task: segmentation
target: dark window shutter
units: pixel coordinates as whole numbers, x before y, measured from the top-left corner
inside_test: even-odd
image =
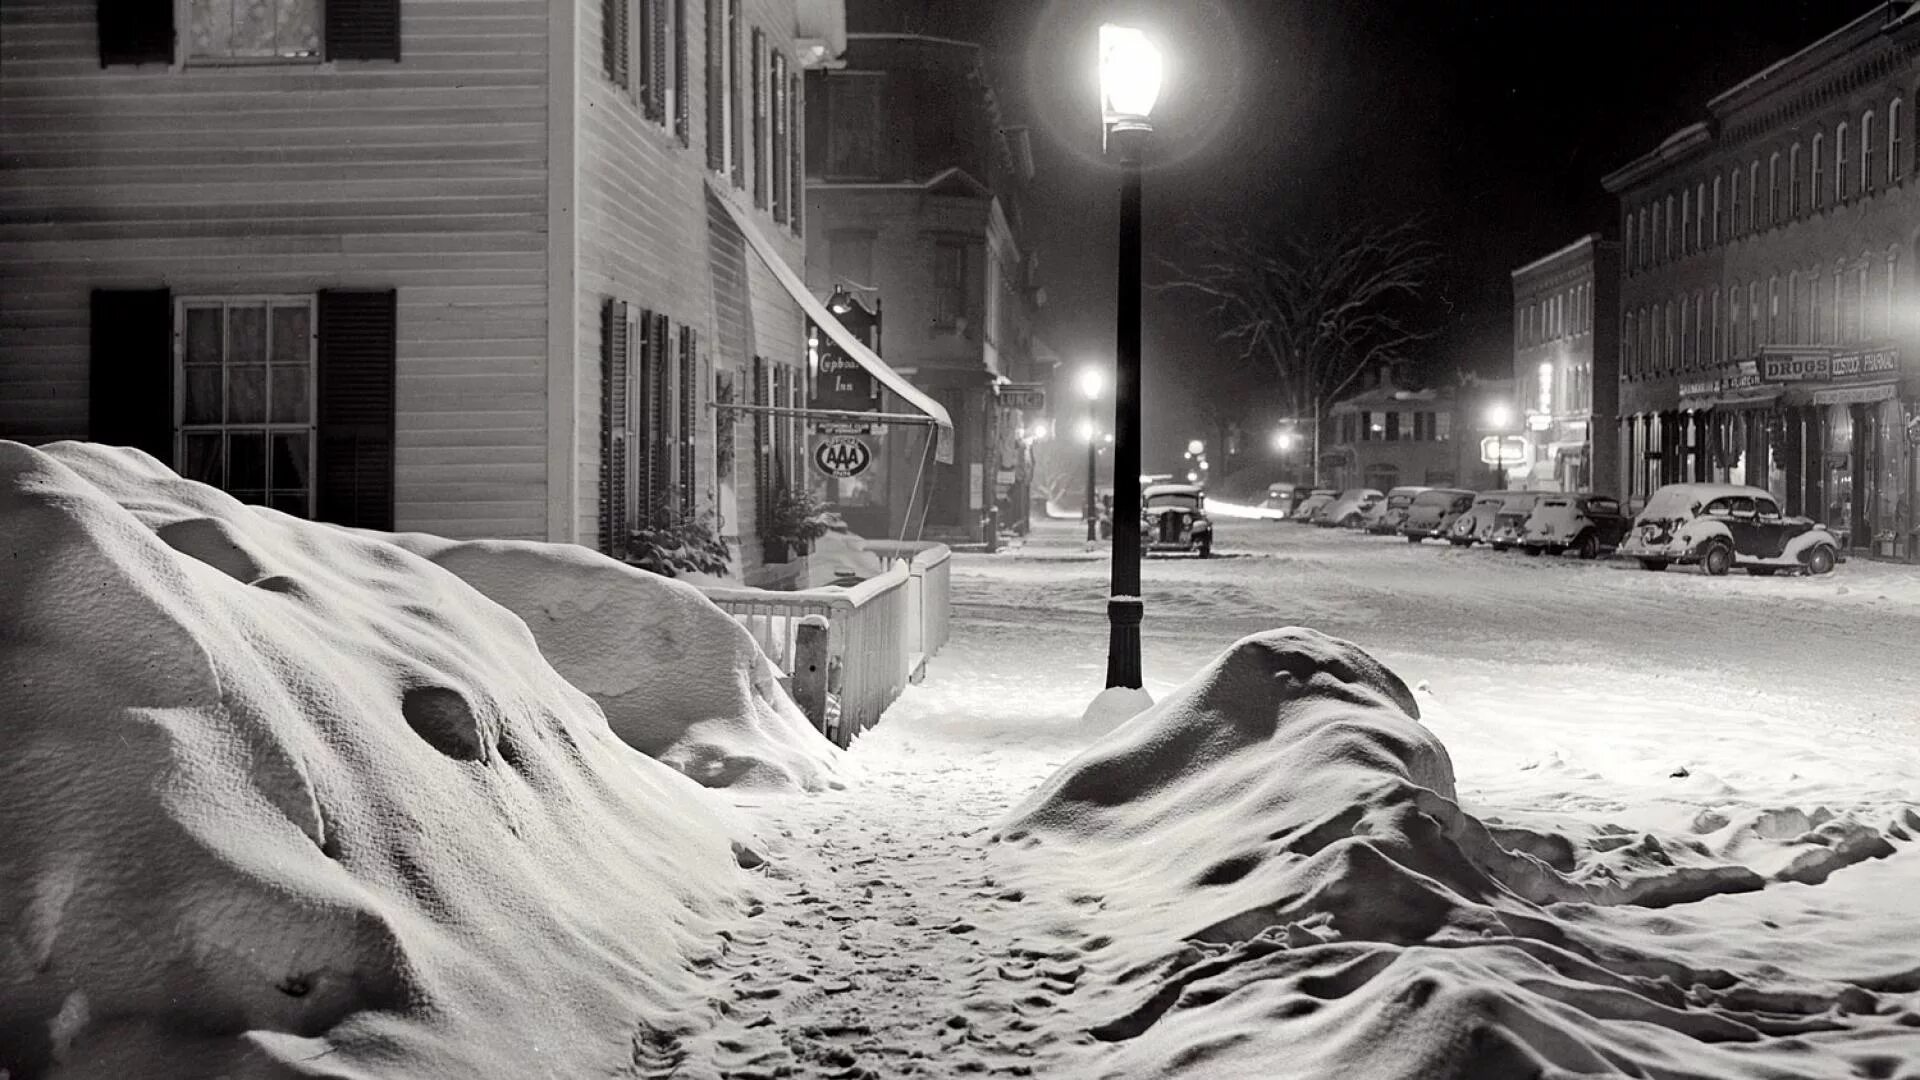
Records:
[[[603,75],[623,89],[630,88],[631,31],[629,9],[632,0],[602,0]]]
[[[682,147],[690,146],[690,89],[688,19],[688,0],[672,0],[674,6],[674,73],[675,77],[674,100],[674,130]]]
[[[401,58],[401,25],[400,0],[325,0],[324,6],[326,56],[331,60],[388,60],[398,62]]]
[[[751,33],[751,86],[753,99],[751,136],[753,140],[753,190],[755,206],[764,210],[768,205],[769,173],[767,158],[768,85],[765,40],[762,30],[756,27]]]
[[[790,224],[796,234],[803,232],[803,213],[805,194],[804,163],[804,137],[806,128],[802,100],[804,82],[800,75],[796,74],[791,78],[788,102],[789,114],[790,170]]]
[[[739,0],[727,0],[727,33],[726,46],[729,63],[729,74],[727,86],[728,109],[731,122],[731,181],[736,188],[745,188],[745,163],[744,144],[745,128],[739,59],[741,51],[741,17]]]
[[[317,518],[338,524],[391,531],[394,522],[396,294],[393,290],[322,290],[318,297]]]
[[[170,64],[174,58],[174,5],[166,0],[96,0],[97,39],[101,66],[150,63]]]
[[[630,536],[627,496],[629,477],[629,375],[631,351],[627,304],[610,298],[603,303],[602,348],[602,457],[600,471],[599,550],[616,558],[626,557]]]
[[[769,415],[763,411],[756,410],[753,415],[753,431],[756,517],[761,533],[765,534],[772,503],[771,493],[772,477],[768,463],[769,439]],[[752,377],[751,404],[765,407],[770,404],[769,386],[766,359],[755,355],[752,364]]]
[[[726,0],[706,0],[706,50],[707,164],[713,172],[724,172],[726,165],[726,147],[724,77],[724,31],[721,6]]]
[[[683,327],[680,334],[679,347],[679,418],[677,443],[679,468],[679,506],[683,517],[690,519],[697,511],[695,462],[697,447],[697,398],[698,380],[695,331],[690,327]]]
[[[676,504],[670,496],[672,476],[670,460],[672,441],[673,400],[668,391],[673,357],[671,323],[665,314],[655,313],[652,317],[648,379],[649,410],[647,418],[649,426],[647,483],[649,488],[647,505],[656,515]]]
[[[666,118],[667,5],[672,0],[646,0],[646,43],[645,60],[648,68],[644,76],[646,116],[655,122],[664,123]]]
[[[172,299],[168,289],[145,290],[96,290],[91,293],[89,405],[89,437],[92,441],[139,448],[171,466],[174,462],[174,360],[172,342]]]

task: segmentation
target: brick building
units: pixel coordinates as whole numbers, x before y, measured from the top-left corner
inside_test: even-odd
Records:
[[[768,547],[754,542],[771,492],[802,479],[803,434],[795,421],[712,408],[715,403],[798,404],[806,379],[801,182],[803,68],[829,60],[845,41],[839,6],[829,0],[490,0],[267,0],[272,19],[241,19],[213,0],[147,4],[24,0],[0,8],[0,145],[0,436],[34,442],[85,437],[142,447],[186,474],[292,513],[379,528],[579,542],[618,552],[635,525],[658,516],[715,516],[751,579]]]
[[[808,74],[807,210],[809,283],[818,295],[842,287],[880,315],[880,355],[952,414],[955,436],[951,464],[926,460],[922,435],[899,429],[877,431],[875,465],[860,479],[836,482],[829,495],[851,524],[869,535],[915,534],[947,539],[982,540],[989,509],[1020,517],[1031,461],[1021,433],[1042,414],[1002,407],[1000,387],[1051,377],[1033,358],[1032,325],[1038,293],[1022,221],[1022,195],[1033,174],[1026,129],[1005,120],[978,45],[924,32],[933,11],[915,2],[850,4],[844,63]]]
[[[1910,560],[1916,556],[1914,460],[1908,432],[1920,435],[1915,272],[1920,200],[1914,179],[1914,95],[1920,84],[1920,13],[1905,3],[1882,5],[1707,102],[1704,118],[1604,179],[1621,206],[1620,438],[1625,497],[1637,501],[1661,483],[1696,479],[1746,483],[1770,489],[1790,510],[1824,520],[1857,551]]]
[[[1390,365],[1381,367],[1376,383],[1329,406],[1316,483],[1335,488],[1369,487],[1384,491],[1403,485],[1484,489],[1504,486],[1500,472],[1480,460],[1480,438],[1489,431],[1487,418],[1494,406],[1508,404],[1513,388],[1507,380],[1462,379],[1457,386],[1410,389],[1400,386]]]
[[[1512,272],[1515,312],[1513,385],[1518,389],[1515,413],[1521,420],[1531,460],[1524,466],[1509,471],[1509,486],[1523,490],[1615,492],[1618,488],[1616,406],[1618,331],[1619,247],[1593,233]]]

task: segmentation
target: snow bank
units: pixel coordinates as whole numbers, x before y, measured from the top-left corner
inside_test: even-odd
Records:
[[[1920,1053],[1920,976],[1882,970],[1864,953],[1852,978],[1799,978],[1775,968],[1689,963],[1670,935],[1756,934],[1757,926],[1725,926],[1684,906],[1766,886],[1768,880],[1809,880],[1812,850],[1847,850],[1840,864],[1886,854],[1920,816],[1869,837],[1829,821],[1702,821],[1709,844],[1629,835],[1624,843],[1509,828],[1497,836],[1456,804],[1452,763],[1399,678],[1354,646],[1305,629],[1282,629],[1242,639],[1194,679],[1066,765],[1003,821],[994,835],[1012,874],[1071,917],[1075,943],[1056,958],[1082,960],[1093,974],[1074,1007],[1105,1053],[1095,1056],[1098,1076],[1497,1077],[1612,1071],[1675,1077],[1892,1075],[1893,1064]],[[1669,905],[1656,920],[1626,903]]]
[[[0,441],[0,826],[0,1074],[16,1077],[567,1077],[611,1075],[668,1064],[703,987],[690,973],[739,890],[744,827],[706,790],[617,740],[590,699],[553,671],[522,621],[447,572],[390,544],[250,507],[178,477],[139,452],[68,443],[38,450]]]
[[[399,534],[384,538],[447,569],[526,622],[546,659],[564,678],[598,702],[614,732],[633,747],[708,786],[817,789],[834,784],[840,750],[813,728],[778,682],[779,674],[745,629],[689,584],[659,576],[573,545],[509,541],[456,542],[423,534]]]

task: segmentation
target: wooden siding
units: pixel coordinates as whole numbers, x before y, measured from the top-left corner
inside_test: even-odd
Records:
[[[739,264],[716,275],[713,227],[721,218],[707,210],[707,106],[705,0],[680,0],[685,17],[691,77],[679,83],[689,91],[690,146],[681,146],[672,128],[673,109],[666,110],[666,124],[646,119],[636,97],[607,80],[599,65],[602,53],[600,0],[576,0],[579,30],[578,55],[584,58],[580,79],[578,263],[579,285],[575,308],[577,339],[577,474],[580,492],[575,527],[582,541],[595,535],[599,485],[600,303],[615,296],[699,330],[702,379],[697,408],[695,485],[702,510],[714,508],[713,412],[708,408],[714,370],[731,370],[742,401],[749,385],[749,357],[740,354],[738,327],[727,326],[721,312],[784,304],[796,314],[781,328],[780,356],[789,360],[802,350],[797,308],[768,273],[751,280]],[[742,11],[749,24],[764,27],[769,44],[792,54],[793,0],[747,0]],[[795,268],[803,267],[803,245],[787,226],[774,222],[769,211],[752,209],[747,191],[731,193]],[[743,514],[750,515],[753,458],[749,441],[750,423],[737,424],[736,479]],[[739,571],[759,564],[758,544],[746,543]],[[725,522],[727,534],[751,536],[752,521]]]
[[[463,536],[546,537],[547,6],[539,0],[405,0],[402,7],[403,60],[237,68],[99,67],[92,0],[6,0],[0,17],[0,436],[38,441],[86,436],[89,289],[167,285],[177,295],[315,291],[324,287],[393,287],[398,293],[396,527]]]

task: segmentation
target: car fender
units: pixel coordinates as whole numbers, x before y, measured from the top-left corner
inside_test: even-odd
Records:
[[[1838,556],[1839,545],[1836,537],[1823,526],[1817,525],[1788,540],[1779,558],[1782,560],[1805,565],[1809,555],[1817,546],[1825,545],[1833,547]]]
[[[1679,528],[1679,537],[1685,544],[1685,550],[1689,556],[1699,557],[1711,541],[1725,539],[1731,546],[1733,542],[1730,530],[1724,522],[1707,519],[1697,519]],[[1734,545],[1737,558],[1739,549]]]

